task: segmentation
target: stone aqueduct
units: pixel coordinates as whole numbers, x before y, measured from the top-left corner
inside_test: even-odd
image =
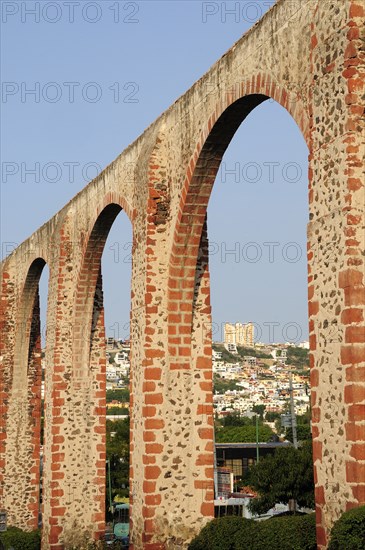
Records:
[[[206,219],[207,204],[223,153],[241,122],[260,103],[272,97],[288,110],[300,128],[309,149],[308,289],[314,454],[318,548],[326,549],[329,528],[344,510],[365,503],[364,203],[364,123],[361,99],[364,82],[364,5],[363,0],[279,0],[219,61],[92,182],[18,248],[2,263],[1,342],[0,508],[7,509],[10,524],[30,529],[37,526],[40,460],[40,342],[38,282],[45,263],[50,269],[47,315],[45,425],[43,488],[43,549],[61,550],[85,532],[96,539],[104,530],[105,494],[105,356],[101,256],[110,227],[122,208],[133,226],[133,253],[131,305],[132,372],[131,472],[132,538],[134,549],[182,548],[213,514],[213,440],[210,299]]]

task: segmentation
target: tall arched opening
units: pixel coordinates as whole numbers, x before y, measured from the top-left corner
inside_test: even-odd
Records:
[[[292,379],[298,438],[309,462],[311,444],[308,339],[308,316],[306,234],[308,220],[308,149],[301,133],[294,120],[284,108],[271,99],[256,107],[239,127],[222,158],[207,209],[210,287],[212,318],[214,417],[216,445],[216,466],[228,468],[232,471],[235,492],[247,484],[249,470],[259,460],[287,445],[280,436],[292,439],[291,430],[280,427],[280,414],[290,413],[290,377]],[[215,515],[226,514],[225,505],[216,483]],[[266,514],[276,504],[268,497]],[[312,480],[311,503],[313,508],[314,492]],[[312,468],[308,468],[308,478],[313,478]],[[237,450],[234,444],[240,444],[244,444]]]
[[[202,517],[214,517],[213,497],[214,493],[214,453],[212,385],[212,327],[209,264],[209,246],[207,230],[207,209],[213,186],[225,152],[239,126],[254,109],[272,97],[288,110],[301,129],[303,135],[307,139],[307,130],[303,117],[303,110],[300,98],[290,99],[285,91],[259,77],[253,86],[250,82],[226,93],[202,131],[201,138],[191,159],[180,201],[180,207],[174,234],[170,264],[169,291],[169,348],[171,360],[170,370],[177,369],[186,374],[184,384],[194,399],[191,407],[195,422],[190,426],[191,434],[189,464],[194,474],[190,481],[196,497],[191,499],[191,517],[196,517],[194,509],[199,509]],[[248,95],[240,96],[244,87],[252,92]]]
[[[20,293],[18,312],[16,321],[12,386],[10,391],[6,424],[6,445],[16,448],[17,452],[7,456],[5,467],[4,502],[7,510],[11,511],[9,523],[22,529],[31,530],[38,528],[41,524],[42,462],[42,454],[44,426],[44,350],[46,343],[46,328],[45,323],[47,306],[48,268],[44,258],[36,258],[29,267],[23,287]],[[42,288],[42,295],[40,298],[40,283]]]
[[[57,385],[53,390],[53,422],[50,446],[53,450],[52,463],[46,470],[51,479],[47,486],[44,538],[44,544],[52,546],[60,541],[64,545],[81,545],[91,539],[97,540],[104,537],[106,521],[106,502],[109,506],[109,496],[107,490],[106,423],[106,399],[107,331],[113,324],[110,317],[105,325],[102,267],[103,252],[109,252],[110,243],[106,246],[108,236],[114,222],[123,209],[122,203],[106,201],[89,222],[89,230],[83,237],[83,245],[79,261],[72,266],[72,283],[67,321],[64,325],[71,348],[68,352],[70,359],[66,372],[62,369],[63,375],[54,374]],[[119,287],[116,279],[113,284],[114,291],[130,296],[130,292]],[[113,270],[113,255],[110,256],[108,270],[108,281]],[[123,235],[117,235],[118,242],[125,241]],[[109,294],[108,303],[113,299]]]

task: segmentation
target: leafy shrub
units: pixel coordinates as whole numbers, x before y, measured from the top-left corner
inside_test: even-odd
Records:
[[[14,527],[9,527],[6,532],[0,533],[0,539],[4,546],[6,550],[12,548],[15,550],[40,550],[41,546],[41,535],[40,530],[36,530],[31,532],[25,532],[18,528]]]
[[[190,543],[189,550],[245,550],[249,548],[253,550],[316,550],[315,514],[305,515],[286,516],[263,521],[257,521],[234,517],[226,517],[214,520],[204,527],[200,534]]]
[[[205,526],[199,534],[189,545],[189,550],[235,550],[234,541],[234,535],[239,532],[246,537],[250,539],[255,529],[255,521],[237,517],[227,517],[215,519]]]
[[[115,541],[115,542],[111,544],[106,544],[108,543],[101,541],[97,541],[99,542],[93,542],[85,544],[87,545],[77,546],[73,546],[68,550],[124,550],[128,547],[125,545],[120,541]]]
[[[252,550],[270,549],[274,548],[278,550],[317,550],[316,535],[315,514],[299,515],[276,517],[269,520],[259,522],[259,533],[257,537],[259,542],[258,546],[251,546]]]
[[[342,550],[346,548],[346,550],[365,550],[365,506],[361,506],[350,510],[344,513],[334,525],[331,532],[331,536],[329,546],[329,550]]]

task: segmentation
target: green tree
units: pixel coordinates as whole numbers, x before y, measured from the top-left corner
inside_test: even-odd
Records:
[[[216,442],[227,443],[254,443],[256,440],[256,429],[255,425],[251,424],[252,425],[236,426],[231,426],[219,428],[216,431]],[[274,434],[270,427],[264,424],[259,424],[259,442],[267,442]]]
[[[310,426],[305,424],[299,424],[298,422],[297,427],[297,439],[298,441],[302,441],[311,440],[311,433]],[[292,428],[286,428],[285,432],[285,436],[287,440],[293,442],[293,437]]]
[[[268,411],[267,413],[266,411],[265,420],[268,422],[274,422],[279,419],[280,419],[280,413],[276,412],[274,412]]]
[[[245,426],[252,425],[252,419],[251,419],[247,417],[241,416],[239,412],[232,412],[224,417],[221,422],[223,427],[238,426]]]
[[[122,388],[124,389],[119,389],[107,390],[106,393],[106,402],[109,403],[112,401],[125,402],[129,402],[130,398],[130,394],[128,389]]]
[[[297,425],[297,440],[300,441],[311,440],[311,426],[310,428],[311,412],[309,407],[307,411],[304,415],[299,415],[296,417]],[[289,441],[293,442],[292,428],[286,428],[285,432],[285,436]]]
[[[262,404],[260,405],[254,405],[252,408],[253,412],[257,413],[260,417],[261,420],[263,420],[264,414],[266,407],[266,406]]]
[[[129,411],[128,409],[124,407],[112,406],[113,407],[108,407],[107,412],[107,416],[118,415],[125,415],[127,418]]]
[[[129,434],[130,424],[129,416],[125,419],[114,421],[107,420],[106,455],[107,458],[110,462],[111,476],[112,494],[114,495],[118,494],[122,496],[128,496],[129,478],[129,448],[130,438]]]
[[[250,485],[260,495],[256,498],[252,499],[249,506],[252,513],[259,514],[265,513],[277,503],[288,504],[289,500],[295,499],[299,506],[314,508],[314,486],[313,473],[312,450],[311,442],[305,442],[302,446],[297,449],[291,446],[286,448],[278,448],[275,453],[264,458],[257,464],[252,467],[250,471],[249,480]]]

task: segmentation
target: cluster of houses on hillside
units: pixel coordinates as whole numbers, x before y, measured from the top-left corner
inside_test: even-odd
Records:
[[[291,344],[273,344],[269,346],[265,344],[252,348],[252,355],[239,356],[235,346],[222,343],[213,346],[212,357],[213,373],[223,380],[231,381],[236,383],[234,389],[214,394],[214,408],[219,417],[234,412],[242,414],[250,414],[254,405],[265,405],[266,412],[282,412],[287,404],[289,397],[289,375],[293,370],[287,360],[287,351]],[[119,387],[125,387],[130,374],[130,341],[117,341],[112,338],[107,338],[107,365],[106,369],[107,389],[113,389]],[[310,405],[309,368],[299,374],[293,373],[293,395],[297,414],[304,414]],[[238,359],[232,362],[232,355],[229,361],[222,359],[223,347]],[[259,350],[271,359],[259,359],[254,353]],[[297,347],[308,348],[308,343],[304,342]]]
[[[108,338],[106,342],[107,363],[106,370],[107,389],[113,389],[117,384],[117,387],[126,387],[126,382],[125,380],[129,378],[130,370],[130,340],[122,341],[123,340],[118,341],[113,338]]]
[[[223,416],[232,412],[249,415],[254,405],[264,405],[266,412],[282,412],[287,405],[289,397],[289,376],[292,375],[293,383],[293,395],[297,414],[303,414],[307,411],[310,401],[309,368],[302,370],[299,375],[292,366],[288,364],[287,351],[290,344],[275,344],[266,347],[265,352],[271,359],[260,360],[254,355],[241,357],[237,355],[237,362],[229,362],[222,359],[223,352],[213,348],[213,373],[222,379],[236,382],[235,388],[222,392],[214,394],[214,408],[218,416]],[[303,343],[300,347],[307,349],[307,343]],[[234,352],[229,350],[226,344],[227,351]]]

